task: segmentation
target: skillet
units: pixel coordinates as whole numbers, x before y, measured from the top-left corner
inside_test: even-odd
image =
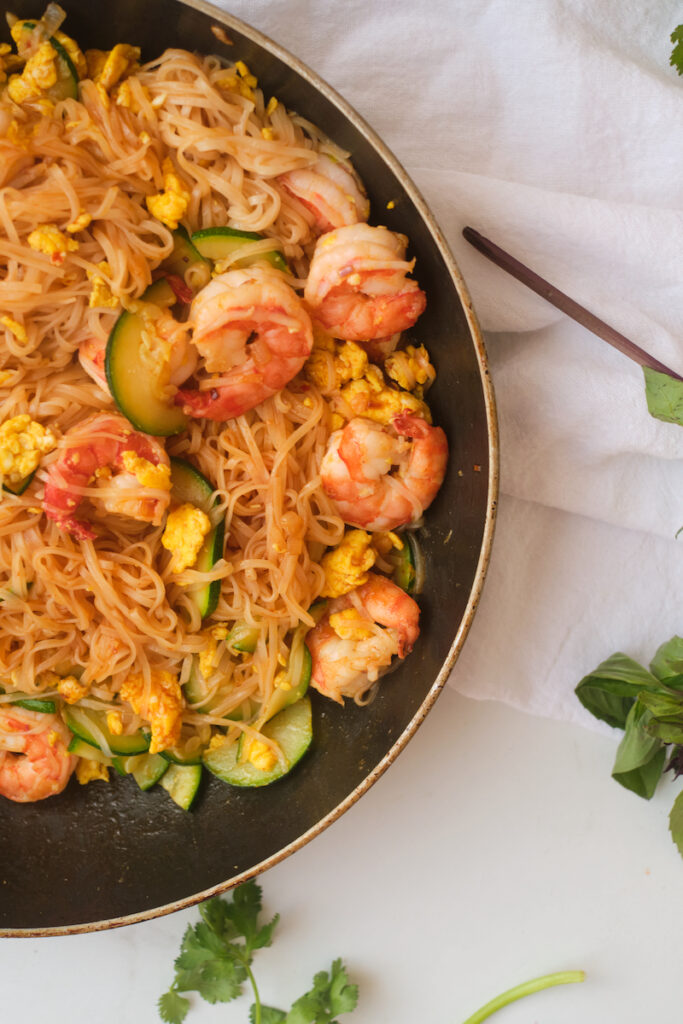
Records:
[[[249,26],[198,0],[113,0],[104,7],[89,0],[60,0],[68,15],[65,29],[84,48],[110,49],[116,41],[141,45],[144,61],[173,46],[245,61],[265,91],[320,126],[334,141],[349,151],[371,199],[371,221],[405,233],[410,239],[409,256],[417,256],[415,275],[428,297],[427,310],[409,334],[414,343],[426,343],[437,368],[437,381],[428,396],[435,420],[448,434],[451,455],[448,474],[419,534],[427,568],[425,588],[420,597],[422,632],[412,654],[381,686],[369,707],[339,706],[314,693],[314,744],[303,760],[284,780],[259,790],[236,790],[208,777],[191,813],[180,811],[160,788],[142,794],[130,779],[115,779],[108,785],[68,786],[62,795],[36,804],[20,805],[3,801],[0,810],[0,936],[53,935],[116,927],[171,912],[227,889],[273,865],[317,835],[355,802],[395,759],[434,704],[462,646],[478,601],[490,554],[497,496],[498,456],[494,401],[483,344],[463,281],[426,204],[397,161],[354,110],[302,63]],[[12,0],[11,8],[20,18],[41,16],[45,0]],[[10,39],[6,27],[0,26],[0,39]]]

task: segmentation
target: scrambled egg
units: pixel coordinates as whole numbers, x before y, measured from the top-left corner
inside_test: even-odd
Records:
[[[108,767],[98,761],[87,758],[79,757],[76,766],[75,772],[78,782],[83,785],[96,780],[109,781],[109,776]]]
[[[35,54],[28,58],[21,74],[11,75],[8,86],[8,94],[13,101],[18,104],[42,97],[58,82],[58,71],[56,63],[57,52],[48,40],[40,45]]]
[[[226,639],[229,632],[227,626],[223,626],[219,625],[211,628],[202,635],[206,638],[206,645],[203,650],[199,652],[198,658],[200,670],[204,678],[208,678],[218,662],[218,641]]]
[[[341,543],[334,549],[324,555],[320,563],[325,573],[325,583],[320,595],[324,597],[337,598],[368,581],[368,572],[376,561],[376,552],[373,547],[373,537],[365,531],[358,529],[347,531]]]
[[[86,58],[75,40],[60,31],[56,31],[52,35],[67,53],[77,73],[79,79],[85,77],[88,71]]]
[[[363,377],[368,367],[368,357],[362,346],[355,342],[336,342],[330,335],[314,326],[314,345],[305,366],[306,375],[324,394],[338,388],[349,381]]]
[[[123,452],[121,457],[125,470],[134,475],[142,486],[163,490],[170,490],[171,485],[170,476],[170,466],[163,464],[155,464],[139,455],[134,451],[128,450]]]
[[[139,113],[142,107],[129,79],[125,79],[119,83],[112,95],[114,96],[116,105],[129,109],[134,113]],[[151,97],[149,91],[145,86],[138,82],[137,85],[143,97],[149,102]]]
[[[0,83],[6,81],[7,77],[6,71],[10,64],[9,55],[11,55],[11,46],[5,42],[0,45]]]
[[[114,295],[108,282],[102,275],[92,271],[87,271],[88,278],[92,283],[91,293],[89,299],[89,308],[98,307],[115,308],[119,305],[119,301],[118,297]],[[107,260],[97,263],[98,269],[104,273],[108,273],[111,269]]]
[[[172,511],[168,516],[165,529],[161,539],[164,547],[172,553],[171,571],[178,573],[194,565],[205,538],[211,528],[210,520],[204,512],[191,504],[187,503]]]
[[[431,424],[431,414],[427,405],[408,391],[403,391],[387,386],[380,368],[369,363],[363,378],[352,380],[339,390],[339,403],[333,402],[335,411],[346,415],[346,409],[354,416],[362,416],[384,425],[388,424],[399,414],[405,412],[420,416]]]
[[[110,51],[103,51],[95,49],[86,51],[85,57],[87,62],[88,74],[98,88],[100,94],[104,99],[112,88],[120,82],[122,78],[134,69],[140,57],[140,48],[121,43],[119,43]]]
[[[92,216],[83,210],[71,223],[66,226],[66,231],[71,234],[79,232],[86,229],[92,221]]]
[[[163,176],[163,191],[154,196],[146,197],[146,204],[149,211],[155,218],[163,223],[172,230],[177,229],[179,222],[185,214],[192,194],[175,171],[171,158],[167,157],[162,164]]]
[[[251,741],[248,750],[248,761],[256,768],[262,771],[269,771],[274,767],[278,759],[276,751],[267,744],[261,740],[255,739]]]
[[[0,319],[0,323],[8,329],[21,344],[26,344],[28,340],[26,329],[21,323],[8,316],[2,316]]]
[[[185,703],[178,680],[172,673],[166,670],[152,672],[148,696],[145,700],[145,683],[141,673],[132,673],[124,682],[119,691],[120,700],[127,701],[137,714],[149,721],[151,728],[151,738],[149,753],[153,754],[174,746],[179,742],[182,724],[182,714]]]
[[[342,639],[357,641],[368,639],[373,636],[373,630],[368,625],[368,619],[358,613],[356,608],[352,607],[339,612],[330,614],[329,623],[334,632]]]
[[[417,348],[409,344],[405,350],[396,351],[388,356],[384,364],[384,369],[387,375],[406,391],[414,392],[418,398],[422,398],[425,392],[435,380],[436,372],[430,361],[429,354],[424,346]]]
[[[109,711],[106,716],[106,721],[107,727],[112,734],[112,735],[119,736],[123,734],[123,723],[121,713],[117,711]]]
[[[90,689],[90,684],[81,682],[74,674],[58,679],[57,685],[57,689],[59,693],[68,704],[74,704],[87,695]]]
[[[216,80],[215,85],[219,87],[227,90],[236,92],[252,102],[255,98],[253,90],[257,87],[258,82],[256,77],[251,73],[247,65],[242,61],[238,61],[235,65],[234,71],[227,74]]]
[[[76,240],[69,238],[54,224],[44,224],[30,233],[27,240],[30,247],[35,250],[49,256],[52,264],[56,266],[62,266],[68,252],[78,250],[79,244]]]
[[[33,473],[40,463],[41,456],[53,450],[57,443],[57,439],[51,431],[32,419],[28,414],[22,414],[0,423],[0,477],[12,484],[17,484]]]

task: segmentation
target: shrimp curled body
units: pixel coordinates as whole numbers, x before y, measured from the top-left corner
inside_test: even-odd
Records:
[[[313,216],[315,229],[320,233],[327,232],[335,228],[367,220],[369,215],[369,204],[363,186],[350,163],[322,154],[312,166],[291,171],[279,176],[278,180],[286,192],[298,199]]]
[[[92,526],[75,515],[87,493],[93,501],[100,501],[106,511],[156,525],[160,524],[170,502],[170,465],[168,455],[159,440],[149,435],[133,430],[125,418],[117,414],[101,413],[82,422],[66,434],[59,458],[50,466],[45,487],[44,510],[47,517],[79,539],[94,539],[96,534]],[[145,484],[144,469],[149,479]],[[98,489],[91,493],[93,485]]]
[[[68,781],[76,764],[76,757],[68,753],[67,747],[71,739],[71,734],[58,715],[29,711],[22,708],[6,706],[0,709],[0,795],[13,801],[24,803],[38,801],[62,792]]]
[[[313,340],[311,321],[300,299],[284,280],[272,271],[256,267],[247,270],[231,270],[214,278],[194,299],[190,313],[190,323],[193,327],[192,341],[211,377],[201,381],[197,389],[181,388],[174,398],[186,414],[222,422],[248,411],[279,391],[298,373],[311,351]]]
[[[360,417],[350,420],[343,429],[333,433],[321,465],[321,477],[324,490],[335,503],[342,518],[348,524],[372,531],[392,530],[417,520],[434,499],[444,479],[448,456],[448,444],[442,428],[431,426],[418,416],[402,413],[395,417],[389,427]]]
[[[347,697],[359,701],[379,675],[381,669],[387,667],[395,655],[402,659],[410,652],[419,635],[419,607],[411,597],[389,579],[370,572],[368,581],[345,595],[329,602],[323,617],[307,635],[306,640],[312,659],[311,685],[324,695],[340,703]]]
[[[404,260],[407,238],[383,228],[360,223],[338,229],[321,236],[317,242],[303,296],[314,319],[335,338],[352,341],[367,341],[387,337],[412,326],[426,307],[426,298],[416,281],[405,276],[412,270],[414,262]]]

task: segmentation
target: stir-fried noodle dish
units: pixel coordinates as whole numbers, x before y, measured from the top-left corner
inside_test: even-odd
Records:
[[[51,3],[40,20],[9,19],[13,45],[0,44],[0,792],[12,801],[36,801],[61,792],[74,774],[81,784],[130,774],[143,790],[160,783],[181,808],[190,807],[205,767],[232,786],[260,786],[282,777],[304,754],[311,740],[309,685],[331,700],[367,703],[391,663],[408,655],[418,636],[421,557],[414,533],[446,474],[447,444],[424,399],[435,374],[428,352],[403,336],[426,307],[404,236],[370,223],[370,203],[349,157],[311,124],[263,91],[247,66],[172,48],[147,64],[130,43],[84,52],[62,29],[64,11]]]

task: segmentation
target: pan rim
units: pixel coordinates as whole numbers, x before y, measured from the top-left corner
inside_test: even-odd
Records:
[[[236,31],[283,62],[340,110],[395,174],[429,231],[452,280],[464,311],[479,370],[487,422],[488,468],[486,513],[477,565],[467,604],[449,651],[434,682],[414,716],[375,768],[336,806],[304,833],[253,867],[207,889],[168,903],[132,914],[73,925],[20,928],[0,928],[0,938],[47,938],[110,930],[159,918],[196,905],[212,897],[222,894],[273,867],[306,845],[336,821],[372,787],[399,755],[425,719],[445,685],[467,637],[482,591],[491,555],[497,509],[499,482],[499,443],[495,396],[483,337],[468,289],[443,234],[420,191],[392,152],[364,119],[339,93],[303,62],[279,44],[245,22],[203,0],[173,0],[181,5],[195,9],[227,29]]]

